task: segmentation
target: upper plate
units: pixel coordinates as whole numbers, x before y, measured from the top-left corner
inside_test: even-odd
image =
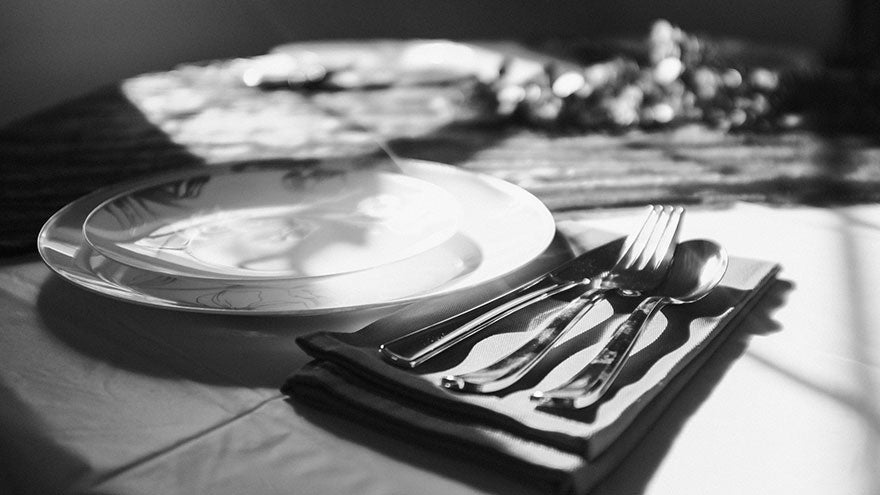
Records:
[[[348,170],[329,167],[209,167],[170,178],[148,179],[98,205],[82,225],[85,238],[99,253],[123,264],[172,275],[221,279],[258,279],[318,277],[363,270],[399,261],[430,249],[451,238],[459,228],[460,208],[456,199],[442,187],[403,174],[367,169]]]
[[[172,309],[214,313],[276,314],[315,314],[383,306],[413,301],[478,285],[506,274],[532,260],[548,246],[556,230],[552,215],[539,200],[519,187],[495,178],[467,172],[453,167],[421,161],[406,161],[400,164],[404,173],[443,188],[455,198],[462,211],[458,232],[442,244],[410,257],[374,268],[335,275],[309,277],[292,280],[255,278],[248,280],[219,279],[164,274],[120,263],[99,253],[84,239],[82,225],[93,209],[131,189],[132,184],[115,186],[79,199],[56,213],[44,226],[38,238],[39,252],[49,267],[71,282],[98,293],[132,302]]]

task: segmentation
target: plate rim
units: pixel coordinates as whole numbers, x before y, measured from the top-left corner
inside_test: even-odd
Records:
[[[142,293],[132,286],[122,286],[100,278],[94,271],[79,267],[80,273],[76,273],[68,266],[58,266],[51,260],[46,243],[53,228],[71,209],[90,201],[99,204],[100,198],[124,189],[132,184],[142,182],[144,177],[104,187],[75,200],[54,213],[43,225],[37,239],[38,251],[43,261],[53,272],[74,285],[105,297],[155,308],[206,314],[303,316],[371,309],[405,304],[435,297],[489,283],[513,272],[534,260],[547,249],[556,234],[556,226],[552,213],[535,195],[517,185],[493,176],[434,161],[407,158],[401,160],[399,164],[405,173],[421,169],[432,170],[473,181],[487,181],[493,188],[502,190],[507,197],[515,198],[519,204],[526,206],[540,218],[540,231],[533,232],[531,248],[528,252],[496,273],[474,280],[468,280],[471,274],[466,275],[463,280],[451,280],[426,291],[394,299],[346,306],[327,306],[312,308],[263,309],[231,308],[185,305],[173,300]],[[79,244],[74,249],[75,255],[65,255],[72,260],[85,249],[113,263],[119,263],[103,256],[87,244],[79,228]],[[176,177],[185,177],[198,172],[197,168],[168,172],[153,176],[152,180],[169,180]],[[109,290],[103,286],[111,286],[114,290]],[[86,284],[85,278],[90,278]]]

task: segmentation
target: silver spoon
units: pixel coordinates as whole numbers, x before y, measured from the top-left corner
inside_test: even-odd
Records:
[[[665,305],[693,303],[706,296],[718,285],[727,269],[728,256],[724,248],[716,243],[705,240],[694,240],[682,243],[675,249],[674,260],[667,278],[651,297],[646,298],[616,330],[606,345],[590,363],[565,384],[551,390],[534,392],[530,398],[540,406],[574,409],[586,407],[596,402],[608,389],[618,374],[647,323]]]

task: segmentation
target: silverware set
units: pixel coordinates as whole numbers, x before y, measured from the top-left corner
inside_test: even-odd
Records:
[[[533,369],[564,336],[600,301],[614,291],[623,296],[644,298],[640,304],[612,334],[602,350],[578,373],[567,382],[551,390],[535,391],[531,397],[538,407],[576,409],[594,404],[605,394],[623,366],[642,331],[657,312],[666,305],[691,303],[704,297],[719,283],[727,268],[727,253],[720,245],[704,240],[677,243],[685,209],[679,206],[651,206],[641,226],[625,238],[615,263],[609,268],[597,266],[587,253],[543,276],[481,305],[382,344],[378,349],[387,362],[403,368],[414,368],[450,349],[460,342],[485,330],[495,323],[543,300],[565,292],[572,298],[568,303],[550,316],[534,337],[506,356],[481,369],[461,374],[443,376],[439,385],[449,390],[467,393],[494,393],[514,385]]]

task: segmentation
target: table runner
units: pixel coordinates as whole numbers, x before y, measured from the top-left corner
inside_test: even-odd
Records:
[[[154,172],[240,161],[281,161],[320,156],[338,156],[375,150],[379,139],[403,156],[437,161],[506,179],[533,192],[554,211],[660,202],[723,203],[738,199],[777,203],[866,201],[880,199],[880,149],[865,137],[822,134],[806,130],[777,133],[730,133],[696,124],[648,131],[608,132],[571,132],[541,129],[484,119],[469,103],[465,88],[455,84],[394,86],[341,91],[265,90],[244,85],[241,77],[250,60],[238,59],[183,65],[170,71],[138,75],[0,128],[0,206],[4,211],[0,255],[33,252],[39,226],[64,204],[103,185]],[[412,41],[319,42],[281,47],[280,51],[319,47],[344,54],[351,49],[388,54],[411,45]],[[555,59],[548,54],[511,48],[512,44],[492,44],[487,50],[493,54],[545,61]]]

